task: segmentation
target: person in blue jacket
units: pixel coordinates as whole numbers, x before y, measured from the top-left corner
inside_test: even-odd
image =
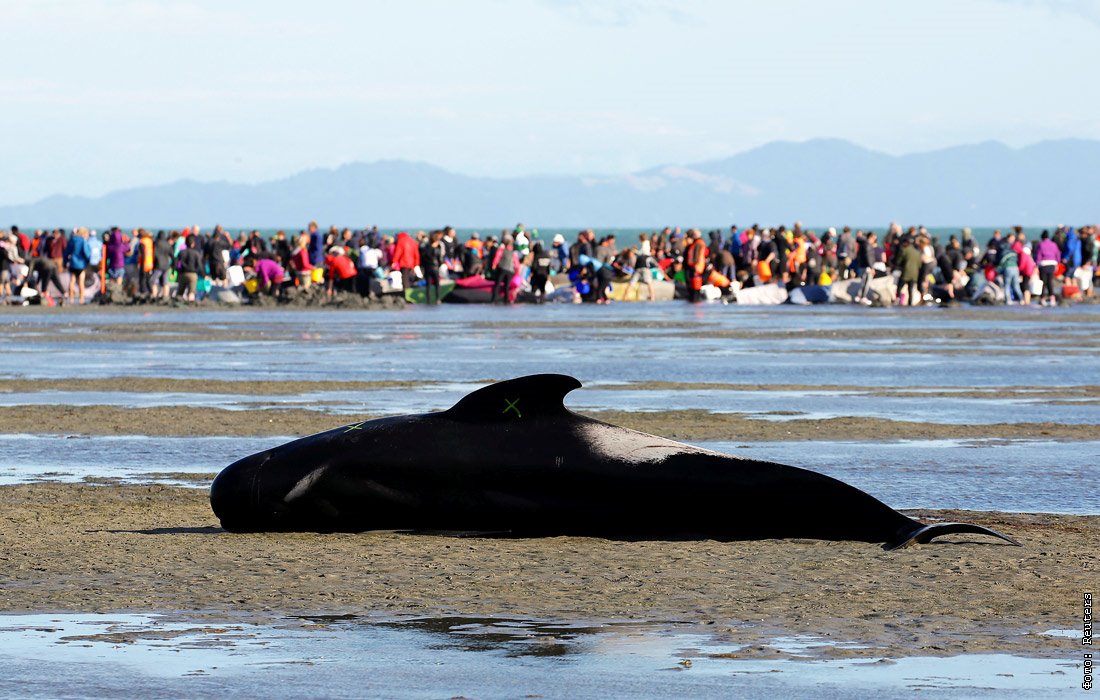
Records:
[[[1082,263],[1082,252],[1081,241],[1073,227],[1067,230],[1063,253],[1063,262],[1066,268],[1065,277],[1068,280],[1072,279],[1075,271]]]
[[[315,221],[311,221],[308,226],[309,242],[309,253],[311,265],[315,267],[323,267],[325,263],[325,239],[324,234],[319,231],[318,225]]]
[[[84,228],[77,228],[69,239],[64,252],[64,264],[69,273],[68,289],[66,295],[68,301],[72,302],[78,299],[80,304],[85,304],[85,282],[86,270],[91,260],[91,249],[87,241],[88,231]]]

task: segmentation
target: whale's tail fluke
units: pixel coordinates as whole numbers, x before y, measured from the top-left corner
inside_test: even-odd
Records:
[[[917,529],[908,533],[899,541],[885,544],[883,548],[888,551],[900,549],[916,544],[926,544],[936,537],[943,535],[959,533],[969,533],[987,535],[998,538],[1016,546],[1020,546],[1020,542],[1013,538],[988,528],[968,523],[949,522],[933,524],[922,525]]]

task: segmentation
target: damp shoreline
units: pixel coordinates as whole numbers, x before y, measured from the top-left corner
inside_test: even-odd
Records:
[[[1057,422],[966,424],[905,421],[861,416],[773,421],[756,414],[715,413],[698,409],[653,412],[621,411],[586,411],[582,415],[626,428],[680,440],[740,440],[753,442],[804,440],[866,440],[870,435],[877,441],[980,438],[1082,441],[1097,439],[1094,424],[1066,424]],[[0,434],[94,435],[138,435],[192,437],[221,436],[302,436],[388,415],[328,413],[322,405],[312,408],[257,408],[250,410],[160,406],[135,408],[106,405],[75,406],[37,405],[0,406]]]
[[[737,640],[749,643],[780,634],[818,634],[864,642],[885,654],[952,654],[994,651],[1043,655],[1058,646],[1040,632],[1070,625],[1078,611],[1070,609],[1087,583],[1086,561],[1100,535],[1100,517],[963,511],[909,511],[920,520],[965,520],[997,529],[1022,541],[1022,548],[959,534],[894,553],[873,544],[808,540],[721,541],[625,541],[578,537],[510,538],[461,537],[419,533],[374,532],[353,534],[276,533],[232,534],[223,531],[210,510],[206,492],[183,487],[62,484],[0,486],[4,528],[0,528],[0,563],[6,573],[2,586],[5,612],[207,611],[213,613],[298,614],[455,615],[677,622],[701,626],[724,625],[739,630]]]

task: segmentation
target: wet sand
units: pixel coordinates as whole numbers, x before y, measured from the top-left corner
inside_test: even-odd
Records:
[[[647,381],[604,385],[598,387],[603,390],[658,391],[670,392],[681,391],[793,392],[832,392],[850,395],[901,398],[923,398],[940,395],[972,399],[1055,399],[1100,397],[1100,385],[1077,385],[1061,387],[1046,387],[1029,385],[984,387],[939,386],[932,384],[922,384],[919,389],[849,385],[821,384],[777,384],[706,382]],[[0,379],[0,392],[5,383]]]
[[[293,395],[314,392],[355,391],[422,387],[426,383],[407,380],[364,381],[356,380],[337,381],[317,380],[302,381],[258,380],[245,381],[230,380],[119,376],[110,378],[26,379],[0,379],[0,394],[19,394],[44,391],[70,391],[77,392],[108,391],[138,393],[202,393],[248,395]],[[486,385],[494,380],[483,380]]]
[[[0,587],[4,611],[203,611],[213,614],[450,614],[578,619],[629,619],[694,623],[747,642],[801,633],[866,642],[868,650],[836,649],[829,653],[849,655],[935,655],[994,650],[1035,655],[1064,655],[1064,642],[1037,633],[1077,625],[1081,592],[1095,582],[1094,547],[1100,536],[1100,517],[936,511],[916,512],[916,517],[960,519],[994,527],[1020,539],[1022,548],[964,535],[892,553],[872,544],[792,540],[723,543],[714,541],[615,541],[587,538],[506,539],[394,533],[332,534],[229,534],[221,530],[209,508],[206,490],[156,486],[33,485],[0,486]],[[765,646],[743,654],[775,654]]]
[[[613,322],[576,318],[556,318],[552,320],[450,320],[444,308],[436,318],[417,320],[420,332],[431,333],[433,328],[460,325],[471,332],[500,331],[531,340],[605,339],[612,340],[633,336],[650,337],[657,331],[671,332],[679,339],[699,338],[764,343],[799,343],[798,353],[831,353],[830,341],[866,342],[843,349],[848,354],[886,353],[897,354],[968,354],[985,345],[998,347],[1003,354],[1073,354],[1092,352],[1100,348],[1100,336],[1093,332],[1100,317],[1086,313],[1060,313],[1053,315],[1042,312],[945,309],[938,313],[913,315],[913,327],[845,327],[849,319],[862,323],[904,316],[909,310],[901,310],[887,317],[868,316],[860,309],[828,314],[836,327],[771,328],[757,324],[743,328],[702,327],[697,321],[670,319],[656,320],[616,318]],[[366,319],[353,332],[329,332],[315,327],[307,332],[293,325],[273,325],[260,306],[254,311],[216,305],[232,314],[205,325],[194,321],[201,316],[179,316],[186,308],[88,306],[34,310],[35,317],[44,314],[55,316],[51,324],[19,322],[20,309],[12,307],[0,312],[0,327],[9,339],[40,343],[64,343],[76,341],[108,345],[123,342],[168,343],[277,341],[317,335],[329,343],[356,344],[379,342],[370,336],[385,329]],[[106,310],[125,316],[142,315],[140,323],[82,319],[83,309],[92,309],[99,315]],[[988,326],[1002,320],[1029,327],[1007,333],[1002,329]],[[316,308],[311,313],[339,313],[339,308]],[[405,307],[389,300],[383,307],[394,311]],[[959,321],[975,321],[976,327],[958,326]],[[1083,332],[1065,333],[1075,326]],[[931,320],[951,323],[927,323]]]
[[[701,409],[659,412],[591,411],[584,414],[612,424],[680,440],[740,440],[751,442],[827,439],[866,441],[870,435],[876,440],[994,438],[998,439],[1097,440],[1096,426],[1085,424],[1063,424],[1050,422],[972,425],[898,421],[864,417],[842,417],[823,419],[766,420],[746,414],[715,414]],[[215,408],[171,407],[129,408],[105,405],[77,406],[26,406],[0,406],[0,433],[83,435],[146,435],[192,437],[215,436],[302,436],[377,417],[381,415],[336,415],[325,412],[326,405],[317,408],[233,410]]]

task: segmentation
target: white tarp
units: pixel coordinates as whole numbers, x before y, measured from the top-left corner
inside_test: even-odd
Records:
[[[769,284],[741,289],[736,294],[736,300],[739,305],[778,305],[786,302],[788,297],[786,289],[776,284]]]
[[[897,287],[893,276],[889,275],[870,280],[868,295],[872,302],[887,306],[895,304],[897,297]],[[836,303],[851,303],[859,291],[861,284],[859,278],[851,280],[834,282],[831,287],[830,301]]]

